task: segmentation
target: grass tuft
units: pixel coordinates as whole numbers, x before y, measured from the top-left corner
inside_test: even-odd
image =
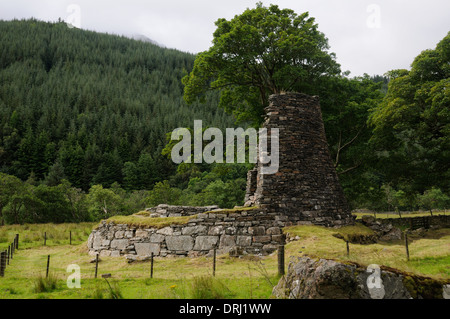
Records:
[[[197,276],[192,279],[191,299],[223,299],[229,297],[229,290],[223,283],[216,279],[210,276]]]
[[[45,293],[54,291],[57,287],[57,279],[55,275],[51,274],[48,275],[50,276],[46,277],[45,277],[41,275],[35,278],[34,283],[33,292],[38,293]]]

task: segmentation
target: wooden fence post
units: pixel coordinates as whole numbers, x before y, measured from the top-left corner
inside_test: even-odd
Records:
[[[281,277],[282,276],[285,274],[285,249],[284,245],[279,245],[278,248],[278,273]]]
[[[154,260],[154,254],[155,253],[151,252],[151,265],[150,278],[153,278],[153,274]]]
[[[409,254],[408,239],[407,232],[405,232],[405,244],[407,259],[409,262]]]
[[[347,252],[347,256],[348,258],[350,253],[349,246],[349,242],[350,241],[346,240],[346,248]]]
[[[15,239],[15,244],[16,242],[15,247],[18,251],[19,247],[19,234],[16,234]]]
[[[6,266],[6,252],[4,251],[3,250],[0,254],[0,277],[4,277],[4,274]]]
[[[216,250],[214,247],[213,254],[213,275],[215,278],[216,266]]]
[[[14,245],[12,244],[11,243],[9,247],[11,248],[10,255],[11,261],[13,259],[14,251]]]
[[[70,236],[70,241],[69,239],[70,243],[68,244],[72,245],[72,233],[70,230],[69,238]]]
[[[7,255],[7,265],[9,265],[10,255],[11,248],[12,247],[8,246]]]
[[[44,232],[44,246],[46,246],[46,238],[47,240],[46,232]]]
[[[99,259],[99,255],[97,252],[96,256],[95,265],[95,274],[94,278],[97,278],[98,270],[98,263]]]
[[[49,274],[50,259],[50,255],[48,255],[47,260],[46,276],[47,279]]]

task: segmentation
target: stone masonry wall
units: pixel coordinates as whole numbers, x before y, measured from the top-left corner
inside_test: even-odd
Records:
[[[216,205],[210,206],[202,206],[204,207],[196,206],[197,207],[189,206],[179,206],[173,205],[161,204],[155,207],[145,209],[149,214],[150,217],[172,217],[187,216],[191,216],[200,213],[217,210],[220,208]]]
[[[287,216],[292,223],[309,223],[328,226],[336,226],[353,224],[354,220],[346,200],[329,153],[318,97],[297,93],[271,95],[269,99],[270,104],[266,109],[266,119],[263,127],[267,128],[268,134],[268,148],[270,152],[270,129],[279,128],[279,168],[276,174],[260,174],[262,164],[258,162],[256,181],[257,185],[254,197],[254,203],[269,212]],[[246,200],[251,198],[253,180],[248,182]],[[248,176],[254,178],[250,172]]]
[[[377,219],[380,223],[385,224],[392,224],[393,226],[400,227],[408,228],[412,230],[420,228],[425,228],[425,229],[433,227],[446,228],[450,228],[450,215],[436,215],[434,216],[413,217],[395,218],[389,218]]]
[[[268,148],[270,152],[271,128],[279,129],[279,170],[274,174],[261,174],[262,163],[258,163],[256,168],[248,173],[247,191],[245,197],[246,205],[254,206],[253,209],[218,210],[217,206],[195,207],[161,205],[147,210],[149,217],[138,216],[142,218],[192,216],[186,224],[169,224],[165,228],[151,227],[140,227],[103,221],[91,234],[88,241],[89,253],[107,256],[126,256],[132,260],[146,258],[152,253],[156,256],[196,256],[210,254],[212,250],[217,249],[219,253],[244,254],[269,254],[285,241],[281,228],[291,224],[307,223],[329,226],[340,226],[354,223],[354,218],[351,214],[329,153],[318,97],[297,93],[270,95],[264,126],[268,132]]]
[[[125,256],[131,260],[144,260],[152,254],[163,257],[170,256],[188,256],[192,257],[210,254],[216,248],[218,254],[225,253],[230,253],[231,255],[256,254],[266,255],[276,250],[279,244],[283,244],[286,241],[281,229],[284,225],[283,220],[275,213],[269,213],[257,208],[249,210],[242,209],[226,210],[217,210],[210,212],[203,212],[204,208],[199,208],[200,212],[194,215],[186,224],[180,225],[174,224],[162,228],[150,227],[138,227],[130,225],[102,221],[99,227],[92,232],[88,240],[89,253],[93,255],[98,253],[102,256]],[[155,208],[150,211],[180,209],[169,206],[164,208],[160,207]],[[191,207],[186,209],[190,211],[196,211]]]

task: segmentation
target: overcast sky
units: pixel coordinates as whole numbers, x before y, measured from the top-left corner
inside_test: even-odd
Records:
[[[450,31],[450,1],[445,0],[282,0],[262,1],[265,6],[276,4],[283,8],[293,9],[297,14],[308,11],[319,25],[319,30],[325,34],[331,47],[330,51],[335,53],[343,71],[350,70],[352,76],[367,74],[383,74],[389,70],[403,68],[409,69],[412,61],[422,50],[435,48],[436,44]],[[84,29],[125,35],[142,34],[168,47],[194,53],[206,50],[210,47],[213,33],[215,29],[214,22],[219,18],[230,19],[243,12],[247,8],[254,8],[257,1],[239,0],[147,0],[123,0],[0,0],[0,19],[7,20],[33,17],[46,21],[55,21],[60,18]]]

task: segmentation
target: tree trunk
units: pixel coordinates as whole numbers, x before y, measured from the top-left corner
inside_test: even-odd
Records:
[[[3,210],[3,205],[0,205],[0,226],[4,226]]]

